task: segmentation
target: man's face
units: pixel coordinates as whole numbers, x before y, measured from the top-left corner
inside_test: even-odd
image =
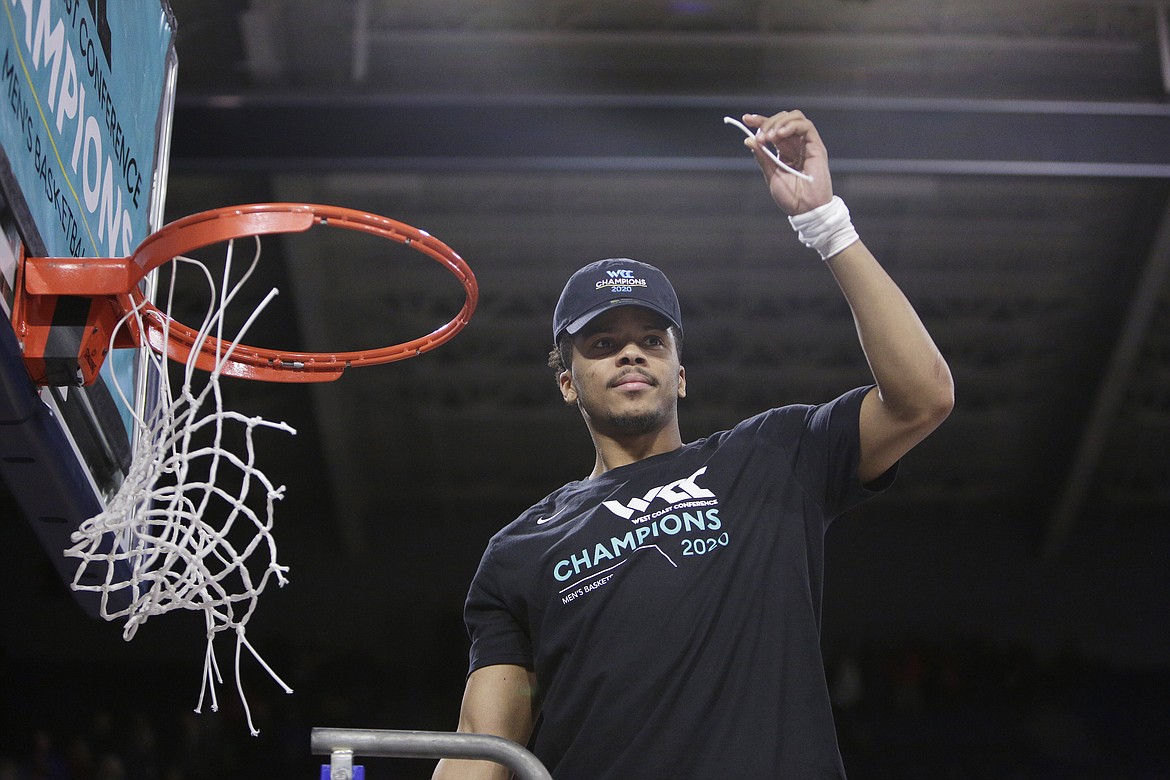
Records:
[[[573,337],[573,355],[571,367],[558,378],[565,403],[577,404],[593,430],[617,437],[654,432],[677,419],[677,399],[685,396],[685,371],[680,364],[674,337],[665,318],[640,306],[620,306],[596,317]]]

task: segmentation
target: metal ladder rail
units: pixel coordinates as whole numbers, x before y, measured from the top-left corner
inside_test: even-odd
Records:
[[[311,732],[311,750],[314,755],[331,755],[330,780],[350,780],[353,776],[353,758],[357,756],[401,758],[441,759],[445,758],[487,760],[504,765],[516,775],[517,780],[552,780],[550,773],[534,755],[521,746],[509,740],[493,735],[398,730],[356,729],[314,727]]]

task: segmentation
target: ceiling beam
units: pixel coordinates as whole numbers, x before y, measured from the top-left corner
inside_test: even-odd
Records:
[[[1168,11],[1169,3],[1164,3],[1157,6],[1155,13],[1155,26],[1161,78],[1164,92],[1170,95],[1170,11]]]
[[[1112,431],[1151,324],[1155,317],[1159,301],[1170,281],[1170,205],[1161,219],[1124,321],[1086,424],[1072,465],[1068,472],[1047,530],[1042,553],[1044,558],[1051,561],[1059,555],[1070,532],[1082,513],[1089,490]]]
[[[768,30],[764,31],[648,30],[537,30],[423,29],[419,30],[373,29],[359,15],[355,19],[355,36],[361,34],[366,45],[379,48],[379,52],[416,55],[420,61],[427,52],[474,52],[501,47],[531,53],[541,51],[598,55],[608,47],[620,47],[632,51],[653,47],[669,50],[685,47],[695,51],[718,48],[741,54],[753,51],[791,51],[805,49],[869,49],[890,48],[938,50],[962,49],[983,53],[1002,51],[1032,53],[1061,52],[1069,55],[1090,54],[1134,55],[1143,48],[1143,41],[1123,37],[1041,34],[893,32],[817,31]]]
[[[577,95],[388,97],[304,95],[207,95],[180,98],[177,104],[171,153],[172,170],[274,172],[360,170],[624,169],[707,170],[749,168],[755,164],[742,146],[739,131],[723,124],[722,116],[774,107],[800,107],[814,119],[830,146],[835,172],[853,172],[1134,177],[1170,178],[1170,105],[1160,103],[778,96],[595,96]]]

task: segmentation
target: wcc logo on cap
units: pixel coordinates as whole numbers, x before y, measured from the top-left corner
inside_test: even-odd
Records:
[[[647,287],[647,281],[645,277],[639,278],[636,272],[629,268],[621,268],[617,269],[606,269],[607,279],[603,278],[596,282],[597,289],[607,287],[614,292],[631,292],[626,287]]]
[[[595,317],[612,307],[624,305],[634,305],[649,309],[663,316],[680,331],[682,330],[680,307],[673,286],[660,270],[648,264],[626,258],[613,258],[594,262],[581,268],[570,277],[558,301],[553,318],[553,337],[555,342],[564,334],[574,335]]]

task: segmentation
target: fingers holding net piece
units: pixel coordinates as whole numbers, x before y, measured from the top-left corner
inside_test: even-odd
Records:
[[[759,150],[781,169],[803,180],[811,183],[814,180],[812,176],[799,170],[782,160],[776,152],[763,143],[757,141]],[[748,138],[756,139],[756,132],[749,128],[741,122],[726,115],[723,120],[725,124],[730,124],[740,129]]]

